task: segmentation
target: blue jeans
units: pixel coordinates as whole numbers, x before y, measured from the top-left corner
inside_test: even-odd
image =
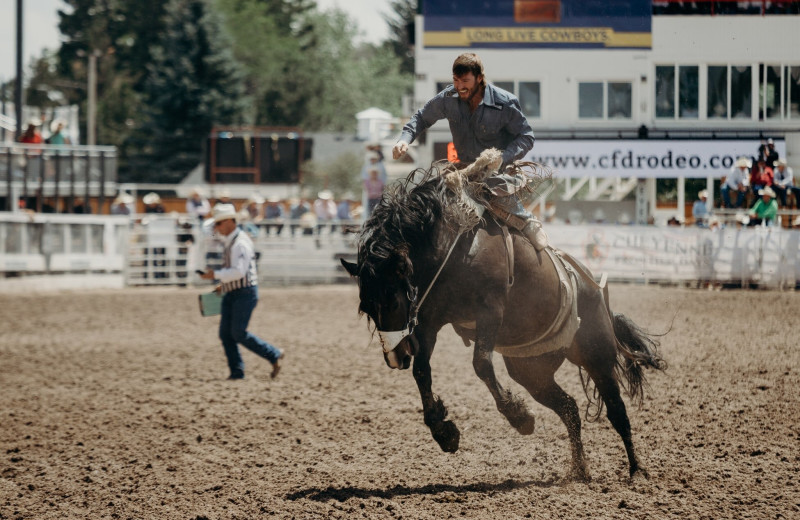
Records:
[[[281,356],[281,351],[274,346],[255,335],[247,331],[250,317],[258,302],[258,287],[254,286],[235,290],[227,293],[223,296],[219,329],[219,337],[222,342],[232,376],[244,376],[244,364],[238,346],[240,344],[260,356],[274,363]]]
[[[723,185],[720,191],[726,208],[730,208],[734,207],[736,208],[741,207],[745,199],[745,192],[737,190],[735,190],[737,194],[737,198],[735,206],[731,205],[730,194],[731,188],[726,185]]]

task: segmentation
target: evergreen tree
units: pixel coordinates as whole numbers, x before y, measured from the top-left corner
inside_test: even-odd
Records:
[[[415,73],[414,54],[414,49],[415,41],[413,41],[415,17],[418,11],[418,0],[391,0],[390,3],[394,13],[383,17],[390,29],[390,37],[386,43],[401,60],[401,65],[400,72],[413,75]]]
[[[139,151],[135,160],[131,159],[133,177],[139,181],[178,182],[192,169],[203,161],[204,144],[213,126],[248,124],[245,114],[249,105],[245,93],[242,73],[230,50],[230,40],[222,29],[221,19],[206,0],[170,0],[167,5],[162,36],[151,49],[152,60],[147,69],[147,76],[144,82],[145,120],[137,133],[135,146]]]

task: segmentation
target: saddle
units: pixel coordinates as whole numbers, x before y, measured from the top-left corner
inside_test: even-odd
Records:
[[[525,343],[513,345],[495,345],[494,351],[507,357],[533,357],[569,347],[580,325],[581,320],[577,312],[577,274],[572,265],[565,262],[560,253],[552,248],[548,247],[544,251],[551,260],[557,272],[560,301],[558,312],[548,328],[538,337]],[[453,328],[468,347],[476,337],[476,322],[452,323]]]

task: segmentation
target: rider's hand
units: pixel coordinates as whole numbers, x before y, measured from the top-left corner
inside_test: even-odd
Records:
[[[400,158],[407,153],[409,144],[404,141],[398,141],[392,150],[393,156],[395,160]]]

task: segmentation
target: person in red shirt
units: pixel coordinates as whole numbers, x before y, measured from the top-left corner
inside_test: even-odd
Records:
[[[774,173],[772,168],[766,164],[766,160],[763,156],[758,159],[758,162],[751,172],[750,183],[751,189],[757,198],[761,198],[759,192],[765,188],[772,186],[774,181]]]
[[[37,119],[33,119],[28,122],[27,130],[24,133],[20,138],[20,143],[31,144],[39,144],[43,143],[43,140],[41,134],[38,129],[39,126],[41,126],[41,122]]]

